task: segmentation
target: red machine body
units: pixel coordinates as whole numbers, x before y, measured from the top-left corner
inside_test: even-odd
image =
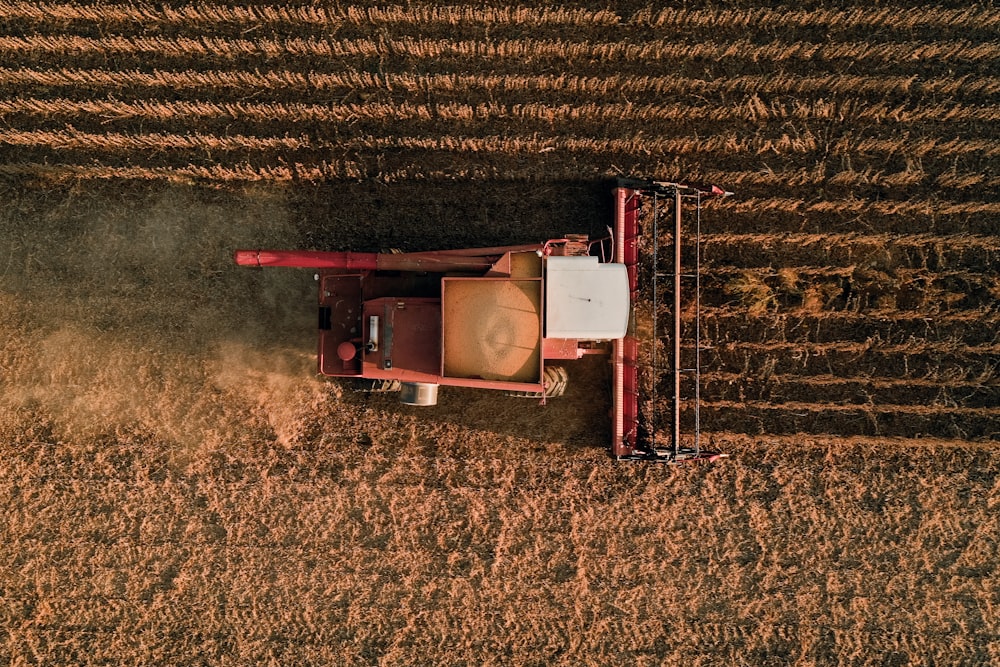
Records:
[[[316,268],[319,291],[318,371],[326,377],[365,378],[402,391],[402,402],[414,405],[434,405],[439,385],[495,389],[545,399],[562,393],[567,377],[561,363],[593,354],[607,355],[612,365],[612,438],[608,450],[617,458],[672,462],[716,458],[721,455],[681,445],[676,425],[672,448],[659,447],[640,415],[639,355],[642,342],[636,337],[633,310],[639,298],[640,209],[649,192],[658,197],[673,194],[679,215],[682,192],[699,197],[723,192],[644,181],[623,181],[614,189],[615,219],[607,237],[596,239],[574,236],[525,245],[412,253],[375,253],[256,250],[236,250],[234,260],[240,266]]]

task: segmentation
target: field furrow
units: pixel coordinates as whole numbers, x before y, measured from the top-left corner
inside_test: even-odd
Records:
[[[895,310],[872,310],[864,312],[810,312],[804,310],[756,315],[748,314],[743,308],[705,309],[702,324],[705,338],[718,344],[733,341],[764,343],[770,341],[821,343],[877,341],[882,344],[901,345],[909,341],[929,341],[940,342],[960,340],[969,345],[994,345],[1000,342],[1000,314],[995,310],[972,311],[961,315],[945,314],[930,316],[925,313],[908,313]]]
[[[873,405],[888,408],[896,406],[925,406],[943,410],[960,407],[970,409],[995,409],[1000,403],[1000,378],[990,380],[986,383],[858,378],[845,378],[830,376],[773,375],[764,380],[731,373],[711,373],[702,376],[701,398],[710,402],[769,402],[773,404],[804,403],[839,405]],[[685,396],[693,396],[692,386],[687,384],[681,388]]]
[[[765,379],[775,374],[783,375],[855,377],[859,376],[880,377],[885,376],[907,379],[944,380],[958,382],[969,380],[985,382],[992,378],[997,369],[997,354],[995,346],[979,347],[963,347],[961,343],[923,346],[917,342],[910,346],[896,346],[889,348],[860,344],[809,345],[805,344],[726,344],[710,348],[702,352],[702,364],[706,372],[741,373],[753,378]]]

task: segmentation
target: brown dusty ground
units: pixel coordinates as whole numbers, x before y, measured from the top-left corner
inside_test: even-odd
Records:
[[[0,610],[6,631],[0,654],[10,664],[200,663],[229,664],[984,664],[999,659],[996,580],[1000,457],[992,446],[953,442],[811,436],[707,435],[734,458],[723,465],[679,469],[613,464],[604,456],[606,396],[579,382],[546,407],[496,394],[442,389],[441,405],[423,411],[312,379],[312,278],[294,270],[252,271],[229,266],[232,246],[302,243],[294,194],[278,187],[228,192],[161,186],[137,188],[124,199],[119,188],[34,188],[8,183],[2,229],[10,243],[4,265],[2,436],[4,511]]]
[[[715,3],[692,0],[676,10],[642,2],[385,6],[301,2],[71,3],[7,0],[0,5],[0,381],[0,665],[582,665],[983,665],[1000,663],[1000,449],[1000,105],[1000,11],[989,2]],[[705,442],[733,455],[721,465],[675,469],[615,464],[607,458],[607,368],[597,359],[571,369],[566,397],[548,404],[442,387],[439,406],[420,410],[314,378],[315,286],[309,271],[236,269],[230,261],[234,247],[421,250],[526,243],[573,234],[602,235],[612,215],[609,178],[624,174],[715,182],[738,193],[703,209],[702,424]],[[673,389],[670,378],[646,378],[662,399]]]

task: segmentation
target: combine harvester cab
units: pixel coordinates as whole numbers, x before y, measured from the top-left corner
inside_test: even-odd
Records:
[[[439,385],[491,389],[544,400],[562,393],[568,379],[562,363],[591,355],[607,355],[612,365],[612,440],[608,447],[615,458],[675,463],[718,458],[723,454],[701,450],[697,414],[697,389],[694,396],[695,424],[687,445],[680,433],[680,376],[691,369],[680,369],[680,289],[672,289],[674,296],[674,427],[666,445],[653,417],[644,413],[643,405],[657,406],[656,381],[659,366],[654,341],[661,335],[656,316],[661,272],[658,268],[660,216],[674,209],[675,284],[680,286],[680,218],[682,205],[690,200],[699,212],[701,197],[728,194],[716,188],[707,189],[668,183],[622,180],[614,190],[616,217],[607,237],[596,239],[573,235],[529,245],[408,253],[374,253],[262,250],[237,250],[233,256],[238,266],[315,268],[319,291],[318,373],[328,377],[365,379],[381,389],[399,390],[403,404],[435,405]],[[646,292],[640,289],[640,246],[651,247],[652,340],[642,342],[636,335],[636,305]],[[639,225],[649,217],[651,238],[644,239]],[[647,377],[652,395],[641,396],[641,377]]]

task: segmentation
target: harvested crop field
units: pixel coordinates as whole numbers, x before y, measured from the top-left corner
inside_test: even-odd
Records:
[[[0,0],[0,462],[0,487],[6,501],[0,531],[0,664],[29,664],[978,665],[1000,662],[1000,161],[1000,11],[991,3],[735,3],[730,10],[699,1],[671,10],[639,3],[433,4],[50,2]],[[718,183],[738,194],[703,209],[703,438],[733,457],[716,465],[675,468],[616,464],[605,456],[607,400],[599,362],[574,369],[565,396],[544,406],[487,392],[442,388],[439,406],[419,409],[314,378],[314,284],[309,271],[236,269],[230,261],[234,247],[420,250],[525,243],[569,233],[601,233],[611,216],[609,179],[623,173]]]

